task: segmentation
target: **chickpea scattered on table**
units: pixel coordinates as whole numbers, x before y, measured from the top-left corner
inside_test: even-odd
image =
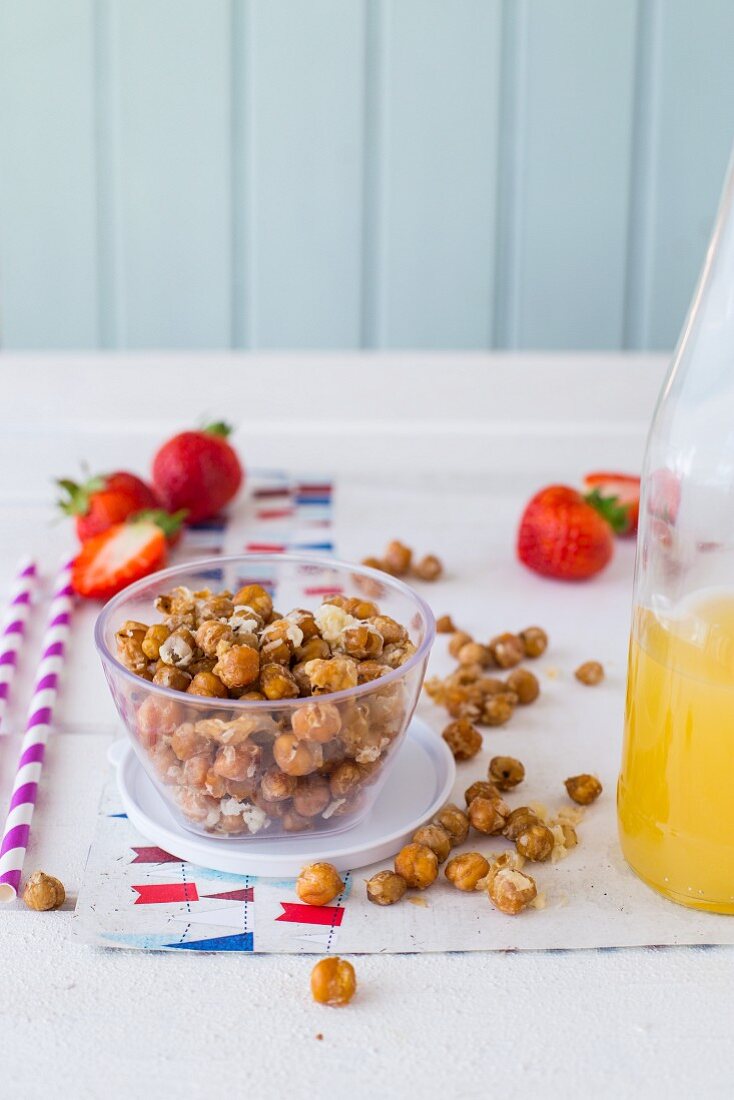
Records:
[[[488,778],[490,783],[495,785],[501,791],[508,791],[519,785],[525,777],[525,769],[523,764],[515,758],[507,756],[496,756],[491,759],[488,770]]]
[[[446,829],[440,824],[433,823],[422,826],[414,834],[413,839],[414,843],[425,845],[433,851],[437,858],[439,864],[443,864],[449,856],[452,847],[451,838]]]
[[[388,544],[381,557],[373,556],[364,557],[362,561],[363,565],[383,571],[397,577],[409,576],[432,583],[443,575],[443,564],[435,554],[428,554],[415,561],[413,549],[396,539]]]
[[[378,872],[367,881],[366,888],[368,900],[380,906],[385,906],[394,904],[402,899],[406,892],[407,886],[405,879],[400,875],[388,869]]]
[[[302,869],[296,882],[296,892],[301,901],[308,905],[317,906],[327,905],[342,893],[344,884],[339,874],[331,863],[325,862],[319,862],[307,866]]]
[[[445,727],[442,734],[443,739],[449,747],[455,759],[459,761],[465,761],[471,759],[481,750],[483,741],[481,734],[468,718],[459,718]]]
[[[402,848],[395,858],[394,866],[395,872],[404,879],[408,887],[423,890],[430,886],[436,879],[438,875],[438,860],[434,851],[424,844],[413,842]]]
[[[467,892],[476,890],[478,883],[485,878],[489,871],[489,864],[486,858],[478,852],[468,852],[452,857],[447,864],[445,871],[446,878],[458,889]]]
[[[564,782],[569,797],[579,805],[589,805],[595,801],[602,792],[602,784],[595,776],[588,774],[583,774],[567,778]]]
[[[48,911],[58,909],[63,905],[66,896],[64,887],[59,879],[40,870],[33,873],[26,882],[22,895],[22,900],[28,908],[38,911]]]
[[[310,981],[313,1000],[318,1003],[336,1007],[344,1006],[350,1002],[355,994],[357,985],[355,971],[351,963],[337,956],[328,956],[319,960],[313,968]]]
[[[583,662],[576,670],[574,674],[576,679],[583,684],[587,686],[596,686],[603,681],[605,675],[603,666],[597,661],[592,661]]]

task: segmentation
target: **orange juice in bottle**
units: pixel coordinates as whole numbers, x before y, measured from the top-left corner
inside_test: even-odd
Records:
[[[704,910],[734,914],[734,176],[730,167],[719,213],[701,278],[652,422],[643,472],[622,763],[618,787],[618,817],[621,848],[630,866],[647,884],[674,901]]]

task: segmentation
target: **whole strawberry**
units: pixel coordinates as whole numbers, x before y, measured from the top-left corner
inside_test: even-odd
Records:
[[[61,478],[57,483],[65,495],[59,502],[59,506],[65,514],[76,518],[76,531],[80,541],[84,542],[141,511],[157,508],[158,502],[153,490],[140,478],[129,472],[119,471],[111,474],[92,477],[83,483]]]
[[[240,460],[227,439],[232,429],[224,423],[213,423],[202,430],[182,432],[164,443],[154,458],[152,472],[153,482],[164,506],[170,512],[186,509],[188,523],[196,523],[215,516],[233,499],[242,484],[244,475]]]
[[[526,507],[520,522],[517,541],[517,556],[527,567],[544,576],[565,580],[586,580],[607,566],[613,554],[613,531],[616,524],[627,522],[626,514],[593,492],[586,498],[571,488],[559,484],[543,489],[533,497]]]

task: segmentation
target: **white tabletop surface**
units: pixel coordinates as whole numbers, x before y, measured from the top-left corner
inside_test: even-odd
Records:
[[[348,1010],[329,1010],[313,1004],[308,995],[309,958],[94,951],[68,942],[69,923],[89,844],[116,719],[90,644],[91,608],[76,615],[72,656],[58,711],[58,733],[50,744],[26,868],[44,867],[64,880],[69,896],[63,912],[36,915],[17,903],[0,911],[0,1094],[9,1097],[200,1097],[427,1096],[644,1096],[731,1095],[734,952],[727,948],[358,957],[359,994]],[[32,550],[48,570],[73,542],[65,526],[51,525],[52,477],[72,473],[84,457],[94,470],[126,465],[146,469],[155,444],[167,430],[222,412],[238,424],[237,442],[251,466],[278,464],[304,474],[338,471],[340,495],[353,486],[408,491],[431,504],[417,520],[438,553],[451,545],[442,510],[458,480],[482,493],[487,506],[476,518],[476,538],[489,553],[509,554],[512,532],[494,526],[493,517],[515,514],[531,491],[550,480],[575,479],[588,467],[638,467],[646,428],[665,367],[662,357],[426,354],[376,355],[137,355],[131,356],[2,356],[3,398],[0,408],[0,585],[5,589],[19,553]],[[380,546],[396,517],[375,509],[358,537],[366,552]],[[0,738],[0,799],[6,800],[17,752],[18,735]],[[491,605],[491,580],[477,571],[477,596]],[[619,566],[629,571],[631,552],[623,551]],[[22,710],[16,706],[10,725],[18,730]],[[22,677],[15,698],[25,698]]]

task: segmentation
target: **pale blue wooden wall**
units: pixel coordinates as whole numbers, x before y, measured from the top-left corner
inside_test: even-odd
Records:
[[[0,0],[0,341],[4,347],[352,347],[669,348],[675,340],[699,269],[734,131],[734,0]]]

